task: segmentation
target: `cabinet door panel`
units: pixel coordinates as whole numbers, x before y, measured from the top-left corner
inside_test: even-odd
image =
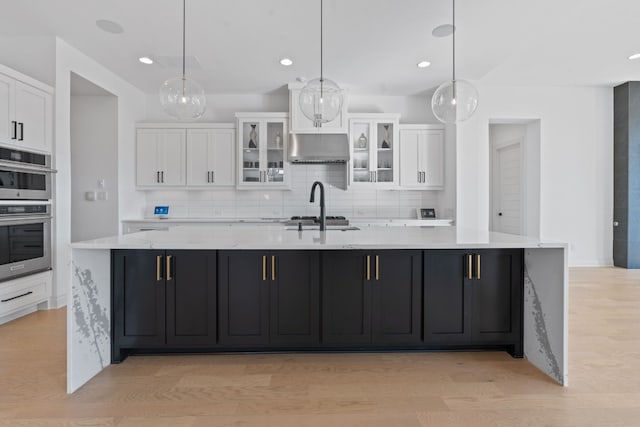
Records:
[[[291,345],[310,345],[319,344],[319,253],[314,251],[278,251],[270,254],[270,278],[275,278],[271,286],[270,324],[272,344]]]
[[[366,254],[360,251],[323,251],[321,255],[323,306],[323,342],[327,344],[343,344],[347,345],[360,344],[366,344],[371,342],[371,283],[366,276]]]
[[[468,266],[465,265],[466,255],[464,251],[454,250],[429,250],[424,252],[424,339],[427,344],[435,343],[445,344],[471,340],[470,327],[470,316],[471,292],[465,276]]]
[[[50,151],[50,145],[47,139],[47,122],[50,118],[47,115],[47,107],[50,102],[50,95],[40,90],[20,82],[16,82],[15,103],[15,114],[16,120],[22,124],[22,132],[18,132],[23,140],[17,143],[27,147],[46,151]]]
[[[14,134],[13,124],[14,116],[14,109],[15,81],[7,76],[0,74],[0,143],[5,143],[14,144],[18,143]]]
[[[415,187],[420,185],[421,178],[420,173],[422,170],[420,168],[418,155],[421,136],[421,131],[415,130],[400,130],[400,184],[404,187]]]
[[[230,186],[235,184],[235,131],[232,129],[221,129],[217,130],[213,130],[213,145],[214,149],[209,161],[213,172],[213,184],[217,186]]]
[[[166,129],[162,132],[161,137],[160,153],[161,159],[161,166],[160,170],[164,173],[161,180],[163,185],[185,185],[186,181],[186,160],[185,156],[186,150],[186,134],[185,130]]]
[[[521,300],[522,276],[522,252],[518,250],[483,250],[474,255],[474,277],[477,277],[472,281],[473,289],[473,327],[474,341],[482,342],[493,341],[511,341],[519,335],[521,310],[519,306]],[[480,265],[480,279],[477,279],[478,269],[478,260]]]
[[[208,178],[210,170],[209,159],[210,153],[209,131],[204,129],[189,129],[187,132],[187,185],[194,186],[203,186],[210,185]]]
[[[421,309],[422,267],[421,251],[398,251],[385,251],[373,254],[372,274],[374,279],[372,283],[373,289],[373,338],[375,344],[418,344],[421,340]]]
[[[136,151],[136,184],[139,186],[152,186],[159,185],[159,180],[158,173],[160,170],[158,155],[159,135],[157,130],[143,129],[137,130]]]
[[[268,272],[265,264],[265,273],[263,277],[263,259],[268,262],[266,253],[255,251],[221,251],[219,255],[219,263],[218,267],[220,272],[219,289],[220,337],[220,343],[227,345],[259,345],[267,344],[269,339],[269,302],[268,293],[269,289]]]
[[[424,171],[425,181],[423,185],[431,187],[440,187],[444,185],[444,131],[426,131],[424,134],[424,143],[420,145],[420,158],[421,163],[420,170]]]
[[[129,347],[162,346],[165,342],[165,289],[164,266],[164,251],[144,250],[118,250],[113,252],[114,267],[113,294],[114,331],[113,336],[117,346]]]
[[[203,346],[213,346],[216,342],[217,335],[216,327],[217,309],[216,296],[217,292],[216,279],[216,252],[200,250],[167,251],[170,269],[167,274],[166,282],[167,312],[167,344],[172,345]]]

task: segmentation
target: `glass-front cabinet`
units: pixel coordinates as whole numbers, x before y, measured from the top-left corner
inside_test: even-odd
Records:
[[[397,187],[399,180],[399,152],[398,147],[399,133],[399,114],[351,114],[349,120],[349,134],[351,154],[349,180],[350,186],[371,186],[377,188],[390,188]]]
[[[290,188],[289,166],[286,158],[288,138],[288,131],[287,127],[288,113],[239,113],[235,115],[238,123],[238,175],[237,188],[242,189],[254,189],[259,188],[286,189]]]

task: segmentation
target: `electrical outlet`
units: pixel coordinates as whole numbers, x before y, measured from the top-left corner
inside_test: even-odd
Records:
[[[106,191],[100,191],[98,192],[97,193],[97,200],[105,201],[108,200],[108,192]]]
[[[96,192],[94,191],[89,191],[85,192],[85,200],[90,201],[95,201],[96,199]]]

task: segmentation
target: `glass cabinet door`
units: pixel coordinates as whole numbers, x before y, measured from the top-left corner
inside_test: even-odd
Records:
[[[390,183],[394,181],[394,153],[395,149],[394,132],[394,123],[377,123],[376,158],[377,165],[375,172],[375,182],[381,182]]]
[[[280,121],[266,122],[266,163],[263,168],[264,172],[263,179],[267,182],[280,183],[284,181],[285,175],[285,168],[284,164],[285,158],[285,146],[284,142],[285,134],[284,123]]]
[[[352,140],[351,142],[353,149],[352,167],[353,173],[353,182],[373,182],[373,173],[371,158],[371,144],[376,142],[372,140],[372,127],[371,122],[363,121],[361,122],[352,122],[350,136]]]
[[[242,139],[241,143],[242,145],[242,181],[247,183],[254,182],[256,183],[261,181],[260,148],[262,142],[260,136],[260,122],[241,122],[242,127],[241,131]]]

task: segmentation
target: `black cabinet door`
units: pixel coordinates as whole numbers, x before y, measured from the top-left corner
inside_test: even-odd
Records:
[[[350,345],[369,344],[371,340],[371,279],[371,255],[361,251],[322,251],[321,255],[322,311],[322,334],[323,342],[328,345]]]
[[[472,314],[473,324],[472,329],[473,341],[479,343],[498,342],[512,342],[521,336],[522,299],[523,277],[523,252],[519,249],[478,250],[473,256],[474,278],[470,282],[473,289],[473,301]]]
[[[217,288],[216,281],[216,252],[203,250],[166,251],[166,314],[167,318],[166,329],[166,340],[168,345],[175,346],[209,347],[215,345],[217,337],[216,318],[217,311],[216,292]]]
[[[468,278],[473,269],[469,264],[470,257],[469,253],[461,250],[427,250],[423,252],[424,278],[424,340],[426,344],[438,344],[443,345],[470,342],[472,338],[471,327],[471,314],[472,293],[471,282]]]
[[[421,334],[422,306],[422,251],[389,250],[371,253],[371,280],[373,304],[372,309],[372,333],[373,343],[382,345],[397,344],[419,344],[422,338]]]
[[[294,346],[310,346],[319,344],[319,253],[315,251],[276,251],[268,254],[268,279],[271,283],[270,288],[270,341],[271,345]]]
[[[117,250],[112,252],[113,266],[113,276],[112,311],[114,316],[112,336],[114,340],[114,348],[121,347],[155,347],[165,345],[165,252],[157,250]]]
[[[221,344],[226,345],[250,346],[265,345],[269,343],[269,256],[265,251],[219,251],[218,256],[219,282],[219,339]]]

